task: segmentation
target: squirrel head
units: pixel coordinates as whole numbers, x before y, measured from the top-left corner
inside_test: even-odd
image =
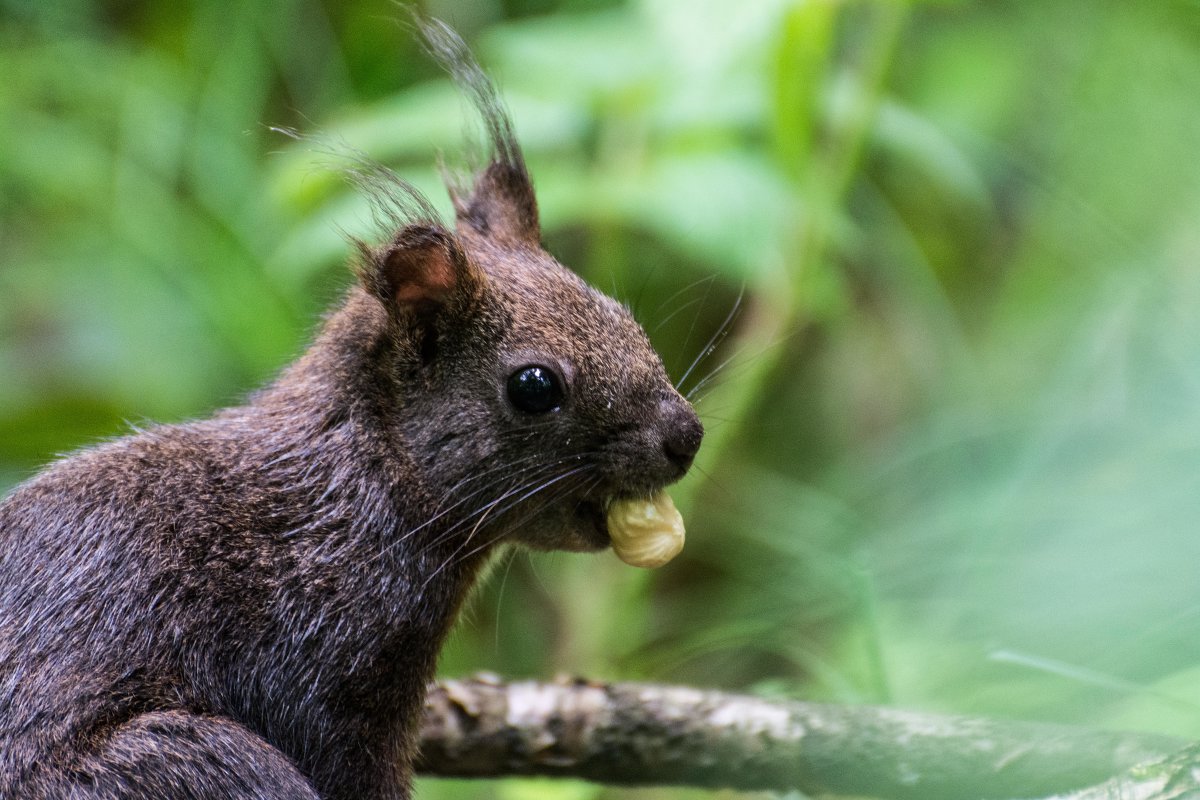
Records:
[[[506,538],[540,549],[594,550],[609,545],[604,510],[613,499],[648,496],[686,474],[704,433],[693,407],[675,390],[645,333],[625,307],[592,288],[542,249],[535,193],[510,122],[491,85],[457,35],[439,21],[417,21],[428,49],[448,70],[480,110],[490,137],[491,158],[467,188],[450,188],[457,224],[446,228],[417,191],[393,176],[367,181],[369,188],[386,184],[409,213],[383,246],[360,246],[359,283],[385,319],[390,396],[395,396],[394,420],[411,459],[445,520],[479,542]]]

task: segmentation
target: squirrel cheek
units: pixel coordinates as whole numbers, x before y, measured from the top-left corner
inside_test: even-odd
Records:
[[[682,518],[668,493],[661,490],[649,499],[617,500],[612,502],[607,511],[607,524],[614,551],[622,561],[632,566],[647,568],[655,568],[670,562],[682,549],[686,538]]]

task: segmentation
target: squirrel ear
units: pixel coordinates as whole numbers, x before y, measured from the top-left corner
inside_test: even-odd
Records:
[[[370,253],[368,266],[360,275],[364,287],[384,303],[389,310],[410,310],[422,315],[450,306],[461,306],[477,293],[484,279],[469,261],[453,235],[440,227],[428,225],[409,225],[399,231],[388,245]]]
[[[465,224],[476,232],[494,239],[536,246],[540,244],[540,227],[535,193],[524,163],[514,144],[510,148],[515,154],[514,161],[495,159],[476,177],[471,194],[465,198],[452,195],[460,228]]]

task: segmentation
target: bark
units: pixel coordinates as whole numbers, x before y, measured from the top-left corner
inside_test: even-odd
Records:
[[[1200,745],[1193,744],[1169,757],[1152,763],[1139,765],[1098,785],[1082,790],[1059,795],[1049,800],[1194,800],[1200,796]]]
[[[444,682],[431,688],[426,706],[418,771],[429,776],[454,777],[548,776],[578,778],[611,785],[680,785],[747,790],[798,790],[810,794],[861,795],[884,798],[1030,798],[1061,794],[1065,800],[1126,796],[1066,794],[1101,782],[1142,762],[1164,758],[1187,743],[1170,737],[900,711],[892,708],[780,701],[681,687],[641,684],[499,682],[488,678]]]

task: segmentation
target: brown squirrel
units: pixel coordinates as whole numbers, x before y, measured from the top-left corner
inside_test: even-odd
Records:
[[[303,356],[246,403],[197,422],[156,427],[76,453],[22,484],[0,506],[0,796],[4,798],[407,798],[416,726],[441,643],[482,564],[502,541],[539,549],[596,550],[609,546],[606,503],[654,494],[686,473],[704,435],[695,412],[673,387],[644,333],[625,308],[590,287],[541,248],[536,199],[520,149],[493,87],[456,34],[436,20],[418,24],[428,46],[479,108],[490,136],[491,158],[468,191],[451,190],[457,221],[449,230],[412,187],[372,170],[366,183],[388,183],[404,216],[383,246],[361,246],[356,282]]]

